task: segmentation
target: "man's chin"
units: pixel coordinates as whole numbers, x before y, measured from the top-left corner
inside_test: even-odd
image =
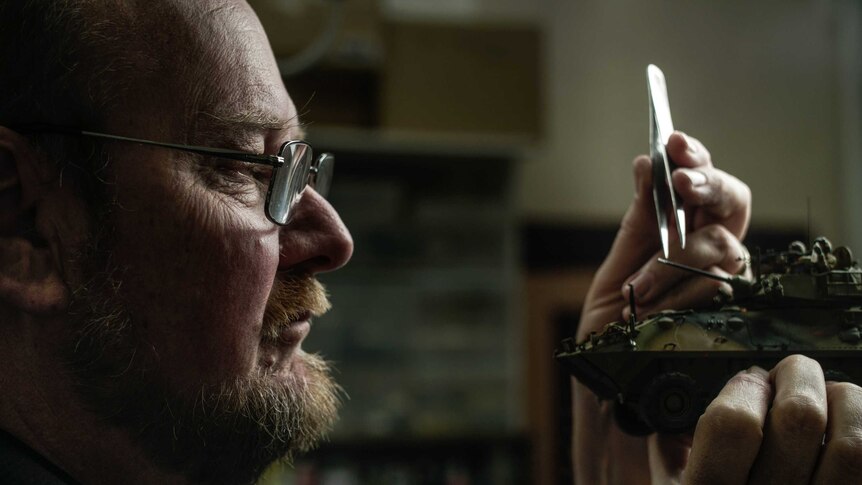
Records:
[[[279,372],[258,372],[252,377],[233,378],[220,383],[203,386],[195,392],[175,392],[167,389],[163,382],[149,378],[136,380],[133,373],[120,376],[123,382],[102,375],[102,390],[109,386],[114,391],[101,394],[96,401],[89,385],[82,387],[82,394],[100,416],[125,431],[164,469],[186,475],[193,481],[203,482],[242,483],[254,481],[267,465],[282,458],[292,459],[295,454],[314,448],[327,434],[337,419],[341,390],[330,377],[326,363],[318,357],[299,351],[293,353],[286,368]]]
[[[201,391],[199,397],[184,409],[192,427],[184,432],[191,437],[190,448],[203,451],[200,470],[208,478],[222,479],[232,473],[246,472],[255,478],[273,461],[283,458],[291,459],[294,454],[314,448],[329,432],[337,419],[341,390],[330,377],[328,365],[319,357],[298,350],[291,355],[283,372],[262,372],[250,378],[237,379]],[[181,460],[174,463],[181,469],[188,466],[188,460]],[[237,458],[225,460],[226,455]]]
[[[80,398],[101,418],[126,432],[157,464],[167,470],[187,475],[192,481],[230,483],[252,482],[272,462],[312,448],[327,434],[336,421],[342,391],[330,376],[328,365],[320,357],[303,352],[299,344],[274,347],[271,365],[257,367],[250,376],[225,377],[194,388],[179,389],[154,356],[148,356],[136,340],[131,322],[94,320],[88,318],[90,325],[84,326],[77,342],[70,346],[71,365],[75,372]]]
[[[322,376],[311,374],[308,368],[308,360],[314,358],[314,356],[310,356],[301,349],[295,349],[294,351],[280,357],[275,364],[265,369],[265,378],[275,385],[279,385],[288,388],[292,388],[298,385],[297,382],[306,381],[310,379],[320,379]]]

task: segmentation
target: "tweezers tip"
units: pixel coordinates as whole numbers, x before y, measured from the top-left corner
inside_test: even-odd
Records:
[[[686,224],[685,213],[682,208],[678,208],[676,214],[676,220],[681,249],[685,250],[686,242]]]
[[[660,234],[662,246],[663,253],[665,258],[669,258],[669,237],[668,233],[667,228],[662,227],[660,230]]]

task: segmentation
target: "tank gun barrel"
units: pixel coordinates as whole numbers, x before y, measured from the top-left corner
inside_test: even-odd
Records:
[[[672,261],[662,258],[658,258],[659,262],[679,269],[697,274],[706,277],[731,284],[733,285],[732,278],[719,275],[703,270],[685,265]]]
[[[753,291],[754,283],[740,276],[736,275],[729,277],[716,274],[696,268],[695,268],[662,258],[658,258],[659,262],[670,266],[702,276],[727,283],[731,286],[736,296],[749,296]]]

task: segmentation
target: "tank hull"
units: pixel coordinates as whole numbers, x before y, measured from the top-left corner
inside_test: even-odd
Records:
[[[602,399],[613,400],[619,408],[617,414],[638,421],[628,428],[641,430],[642,434],[655,431],[669,433],[689,432],[710,402],[732,376],[755,365],[769,370],[788,355],[801,354],[818,360],[828,380],[847,381],[862,386],[862,307],[845,307],[801,306],[753,310],[736,307],[727,307],[713,311],[666,311],[649,317],[632,328],[621,322],[610,324],[601,332],[578,344],[570,340],[563,343],[563,348],[556,356],[570,373]]]

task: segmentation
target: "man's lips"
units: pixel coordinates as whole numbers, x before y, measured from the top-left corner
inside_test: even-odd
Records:
[[[309,333],[312,314],[309,310],[301,313],[295,318],[286,321],[282,320],[275,322],[265,322],[270,326],[264,333],[261,343],[260,365],[270,372],[279,372],[291,369],[302,342]]]
[[[279,331],[278,336],[279,343],[285,345],[294,346],[299,344],[308,334],[310,330],[310,325],[311,313],[306,311],[297,318],[282,325]]]

